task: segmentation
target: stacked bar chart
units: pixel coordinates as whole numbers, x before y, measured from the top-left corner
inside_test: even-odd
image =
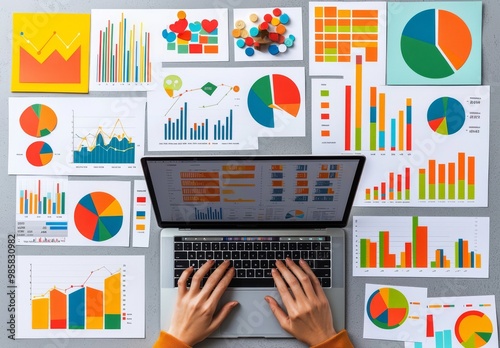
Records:
[[[21,256],[19,262],[19,266],[26,280],[19,288],[20,299],[19,306],[24,313],[20,315],[23,319],[19,329],[19,337],[48,337],[62,331],[70,337],[144,337],[144,256],[58,256]]]
[[[459,277],[487,277],[488,273],[489,237],[489,219],[477,217],[420,217],[416,216],[408,217],[365,217],[359,216],[354,218],[354,276],[382,276]]]
[[[428,161],[427,167],[423,168],[419,168],[419,200],[456,200],[474,200],[476,197],[475,192],[476,182],[475,178],[476,168],[476,161],[475,156],[468,156],[463,152],[459,152],[455,162],[440,163],[433,159]]]
[[[365,200],[370,201],[387,202],[391,201],[408,202],[410,199],[410,186],[411,172],[409,167],[407,167],[402,174],[391,172],[389,171],[388,180],[380,183],[379,185],[368,188],[365,189]]]

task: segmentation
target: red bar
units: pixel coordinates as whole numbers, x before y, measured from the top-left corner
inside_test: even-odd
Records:
[[[348,85],[345,88],[345,150],[350,152],[351,148],[351,87],[352,86]]]
[[[416,263],[415,267],[420,268],[427,268],[428,252],[428,230],[427,226],[416,226]]]
[[[390,247],[389,246],[390,243],[389,238],[389,234],[388,230],[381,233],[383,233],[384,247],[384,251],[383,249],[384,255],[384,265],[381,265],[381,267],[388,268],[395,268],[396,266],[396,261],[395,254],[390,254],[389,251]]]
[[[408,167],[406,168],[405,169],[405,190],[409,190],[410,188],[410,168]]]
[[[386,183],[384,182],[385,183],[381,183],[381,198],[382,200],[386,200]]]
[[[146,203],[146,197],[137,197],[137,203]]]
[[[434,330],[433,315],[429,314],[427,315],[426,332],[426,337],[434,337]]]
[[[399,174],[397,176],[397,192],[400,193],[402,192],[402,176],[403,175]]]
[[[410,242],[406,242],[405,245],[405,267],[407,268],[411,268],[412,264],[412,246]]]
[[[376,267],[377,261],[377,243],[373,242],[373,244],[371,241],[369,248],[370,246],[370,252],[369,267],[374,268]]]

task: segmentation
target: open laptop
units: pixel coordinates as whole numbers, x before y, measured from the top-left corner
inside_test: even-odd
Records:
[[[306,259],[318,277],[331,304],[335,329],[345,328],[345,247],[343,227],[347,225],[355,194],[365,162],[364,156],[310,155],[288,156],[187,156],[143,157],[141,161],[158,224],[161,228],[161,328],[168,329],[177,294],[177,281],[182,271],[190,265],[198,268],[208,259],[216,259],[218,264],[229,257],[236,271],[236,275],[220,303],[236,300],[240,303],[215,333],[210,337],[290,337],[281,328],[264,300],[265,295],[271,295],[282,304],[269,272],[276,259]]]

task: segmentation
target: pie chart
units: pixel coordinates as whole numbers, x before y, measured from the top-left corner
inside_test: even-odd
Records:
[[[105,192],[96,191],[88,194],[81,198],[76,207],[74,213],[74,220],[77,228],[81,235],[90,240],[98,242],[105,241],[115,236],[121,229],[123,221],[123,211],[121,205],[115,197]]]
[[[445,10],[437,9],[429,9],[418,13],[408,21],[403,30],[401,40],[401,51],[403,58],[410,69],[416,73],[426,78],[437,79],[451,76],[465,64],[471,52],[472,44],[472,35],[466,23],[459,17],[453,13]]]
[[[288,212],[287,211],[285,218],[288,219],[303,219],[305,216],[304,212],[300,210],[292,210]]]
[[[427,120],[431,129],[436,132],[443,135],[450,135],[459,131],[465,123],[466,116],[464,108],[458,100],[450,97],[441,97],[432,102],[427,111]]]
[[[404,323],[409,313],[409,305],[407,300],[403,293],[393,288],[380,288],[373,293],[369,298],[367,304],[367,314],[372,323],[379,328],[387,330],[395,329]]]
[[[34,166],[39,167],[45,166],[52,160],[53,156],[53,151],[50,145],[42,141],[38,141],[33,143],[27,148],[26,153],[26,157],[29,163]]]
[[[457,320],[455,326],[455,334],[457,339],[462,346],[466,348],[475,348],[482,347],[488,343],[493,333],[493,326],[489,317],[480,311],[473,310],[463,313]]]
[[[41,104],[33,104],[24,110],[20,117],[19,121],[21,127],[25,133],[31,136],[40,138],[50,134],[55,128],[57,124],[57,117],[54,111],[49,107],[45,105]]]
[[[274,74],[261,77],[251,86],[248,96],[248,105],[249,111],[255,121],[264,127],[275,128],[275,118],[279,112],[292,117],[297,117],[301,104],[301,99],[300,92],[296,84],[291,79],[286,76],[278,74]]]

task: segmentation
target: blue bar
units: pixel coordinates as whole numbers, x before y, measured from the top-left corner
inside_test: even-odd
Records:
[[[379,150],[384,149],[385,149],[385,131],[379,131]]]
[[[229,140],[232,140],[233,138],[233,112],[231,108],[230,113],[230,135]]]
[[[208,135],[209,123],[208,119],[206,119],[205,124],[205,135],[204,139],[207,140],[209,139]]]
[[[183,126],[182,130],[184,134],[183,139],[183,140],[187,140],[187,130],[188,124],[187,120],[188,114],[188,108],[187,101],[184,105],[184,119]]]
[[[406,115],[407,113],[406,121],[407,125],[411,125],[412,123],[412,108],[411,106],[407,106],[406,109]]]
[[[68,304],[68,329],[85,329],[85,288],[80,288],[82,289],[77,290],[69,295]]]
[[[452,339],[451,330],[445,330],[444,333],[444,347],[447,348],[452,348]]]
[[[436,348],[444,348],[444,339],[443,332],[439,331],[438,330],[435,334],[435,336]]]
[[[440,253],[440,267],[443,268],[444,268],[444,251],[443,249],[439,249]]]
[[[135,60],[136,64],[135,69],[135,82],[138,82],[139,72],[139,68],[137,64],[138,60],[138,45],[139,45],[138,41],[136,41],[135,54]]]
[[[471,251],[470,256],[470,267],[473,268],[474,268],[475,265],[474,264],[475,259],[474,255],[474,251]]]
[[[415,342],[414,344],[414,348],[423,348],[423,346],[422,342]]]

